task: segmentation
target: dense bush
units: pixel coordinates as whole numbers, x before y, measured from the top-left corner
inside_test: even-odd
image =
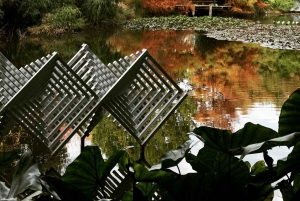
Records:
[[[268,0],[269,3],[272,8],[278,10],[284,11],[288,11],[293,7],[295,6],[295,1],[293,0]]]
[[[73,6],[63,6],[63,7],[55,9],[52,13],[47,13],[42,19],[42,24],[39,26],[35,26],[28,29],[31,34],[58,34],[66,32],[71,32],[74,30],[83,28],[85,23],[82,17],[80,16],[82,15],[78,8]]]
[[[74,0],[59,0],[55,1],[49,0],[13,0],[15,1],[2,0],[2,4],[0,3],[0,8],[3,12],[3,23],[7,25],[10,29],[11,27],[16,28],[22,28],[40,23],[43,16],[46,14],[51,12],[55,9],[68,5],[74,5]]]
[[[142,0],[131,0],[128,2],[129,6],[133,8],[135,13],[137,16],[141,16],[145,15],[145,12],[142,6]]]
[[[118,4],[119,0],[86,0],[82,5],[82,11],[83,13],[91,23],[98,25],[102,23],[100,22],[114,18],[116,14],[117,10],[117,2]]]
[[[0,0],[0,25],[5,26],[5,28],[12,30],[23,30],[29,27],[42,25],[39,28],[35,27],[30,32],[39,33],[51,33],[49,30],[56,30],[53,33],[67,32],[68,30],[80,28],[84,22],[82,18],[88,19],[85,21],[95,25],[101,25],[106,22],[118,24],[122,23],[126,20],[138,17],[157,15],[168,15],[180,12],[189,13],[194,12],[195,6],[188,0],[82,0],[59,0],[55,1],[49,0]],[[286,11],[295,5],[294,0],[231,0],[232,10],[233,12],[242,13],[264,13],[266,9]],[[176,5],[187,5],[178,10]]]
[[[48,13],[55,9],[59,8],[62,6],[75,4],[73,0],[60,0],[56,1],[50,0],[18,0],[20,1],[16,1],[18,6],[18,11],[25,17],[29,16],[32,20],[37,21],[46,13]]]

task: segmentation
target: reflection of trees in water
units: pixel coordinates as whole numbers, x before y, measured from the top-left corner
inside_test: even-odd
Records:
[[[123,52],[130,52],[137,49],[146,48],[161,65],[174,79],[186,77],[190,78],[192,84],[195,88],[195,93],[194,98],[199,104],[197,105],[199,112],[196,113],[195,120],[208,121],[208,118],[212,118],[210,125],[217,125],[221,127],[231,129],[230,121],[237,118],[234,108],[240,108],[243,114],[247,113],[250,106],[256,102],[272,102],[281,106],[286,97],[285,87],[289,84],[279,76],[273,78],[263,73],[256,73],[265,67],[274,71],[273,68],[282,72],[281,75],[287,74],[296,78],[298,77],[298,64],[299,58],[292,51],[272,50],[268,48],[263,48],[256,44],[246,44],[239,42],[219,41],[211,38],[207,38],[202,32],[186,31],[139,31],[140,37],[135,41],[136,35],[127,31],[125,39],[120,36],[125,34],[119,33],[108,40]],[[221,100],[215,98],[216,93],[221,93],[225,99]],[[127,41],[131,41],[129,45],[126,45]],[[296,87],[292,85],[293,90],[288,91],[293,91]]]
[[[211,38],[209,38],[204,35],[206,33],[201,31],[200,32],[196,32],[195,48],[199,51],[200,55],[202,53],[203,57],[204,56],[206,52],[210,52],[215,50],[215,48],[216,48],[227,45],[230,42],[226,41],[222,41]]]
[[[55,51],[59,53],[60,55],[66,62],[73,57],[76,52],[80,49],[83,43],[87,43],[91,49],[104,63],[108,63],[118,59],[122,56],[120,52],[116,51],[115,47],[109,43],[107,43],[107,38],[115,31],[113,30],[106,31],[94,29],[89,31],[78,34],[73,34],[54,37],[38,37],[30,38],[30,37],[23,41],[1,41],[0,46],[0,50],[15,66],[20,67]],[[45,152],[44,145],[40,143],[29,135],[17,125],[10,134],[5,137],[0,146],[1,151],[6,151],[16,149],[22,154],[28,147],[36,156],[37,163],[39,164],[41,172],[43,172],[52,167],[59,171],[64,171],[66,165],[70,162],[68,158],[67,149],[63,148],[58,154],[53,157],[51,157],[49,153]]]
[[[107,39],[116,31],[112,29],[108,30],[99,30],[95,28],[92,28],[88,31],[86,31],[79,34],[70,34],[54,37],[42,36],[44,37],[29,37],[23,41],[12,40],[14,41],[1,41],[0,46],[0,50],[15,66],[20,67],[44,56],[55,51],[59,53],[60,55],[66,62],[73,57],[76,52],[80,49],[82,44],[84,43],[88,44],[91,49],[100,59],[104,63],[108,63],[118,59],[123,56],[119,53],[121,52],[116,51],[115,47],[107,42]]]
[[[294,76],[295,75],[299,76],[300,74],[300,64],[299,66],[300,55],[298,51],[292,50],[277,50],[265,48],[261,50],[261,55],[263,55],[257,62],[261,67],[258,72],[261,73],[267,72],[272,73],[278,74],[278,76],[286,78],[290,78]]]
[[[0,50],[17,66],[23,65],[54,51],[58,51],[66,62],[77,52],[83,43],[87,43],[95,54],[105,63],[112,61],[141,49],[146,48],[158,62],[174,79],[188,77],[195,89],[193,96],[188,98],[177,111],[176,115],[171,116],[149,143],[146,147],[146,157],[152,165],[157,163],[161,155],[167,151],[176,148],[187,139],[186,133],[190,131],[193,126],[188,115],[190,113],[194,120],[203,124],[232,129],[230,123],[236,117],[235,108],[239,107],[243,112],[247,112],[249,106],[255,102],[261,102],[266,101],[274,103],[280,107],[289,94],[299,87],[295,83],[299,80],[300,70],[299,60],[300,55],[296,51],[282,50],[274,50],[256,45],[237,42],[219,41],[208,38],[200,33],[191,31],[106,31],[91,30],[90,32],[57,37],[30,38],[20,44],[0,43]],[[135,145],[136,149],[128,150],[137,160],[139,156],[139,146],[131,136],[113,123],[111,119],[103,119],[93,131],[93,143],[100,146],[104,153],[109,157],[114,151],[129,145]],[[60,169],[59,162],[65,160],[57,157],[57,169]],[[40,161],[46,164],[52,163],[42,157]],[[6,140],[5,145],[12,144]],[[41,151],[36,147],[36,152]],[[15,141],[12,137],[9,141]]]
[[[145,157],[148,162],[153,165],[159,162],[160,157],[167,151],[175,149],[183,143],[188,139],[187,133],[194,129],[194,123],[192,122],[192,118],[195,113],[195,107],[192,100],[189,96],[177,109],[175,113],[171,115],[168,119],[154,136],[148,143],[146,146]],[[123,128],[114,123],[112,119],[106,117],[96,126],[92,132],[92,143],[100,147],[101,147],[102,153],[108,157],[118,150],[126,146],[132,145],[135,147],[128,150],[131,157],[135,160],[139,160],[139,152],[140,148],[138,144],[132,136],[126,132],[125,132]]]
[[[52,166],[56,170],[61,173],[65,170],[66,165],[70,163],[68,156],[67,149],[63,148],[59,153],[52,157],[51,156],[44,144],[41,143],[30,135],[20,126],[15,126],[10,132],[7,136],[6,135],[0,145],[0,152],[8,152],[13,150],[17,150],[20,155],[24,153],[29,149],[31,150],[35,157],[36,161],[39,166],[40,171],[43,173],[50,169]]]

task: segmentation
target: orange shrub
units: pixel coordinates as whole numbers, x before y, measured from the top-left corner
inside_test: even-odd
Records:
[[[178,7],[182,11],[186,13],[189,11],[187,10],[191,10],[194,8],[189,0],[143,0],[142,2],[142,6],[147,9],[152,13],[168,14],[172,13],[175,9],[176,5],[180,5],[182,6]]]

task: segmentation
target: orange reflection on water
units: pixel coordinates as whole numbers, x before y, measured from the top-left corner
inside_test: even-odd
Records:
[[[109,43],[116,47],[122,54],[127,55],[139,49],[147,48],[150,53],[167,72],[176,80],[189,79],[194,88],[192,93],[193,101],[196,106],[196,111],[193,118],[197,126],[206,125],[224,129],[235,130],[234,122],[239,121],[240,115],[244,117],[255,103],[260,103],[273,102],[277,111],[290,93],[296,89],[297,83],[286,79],[279,76],[274,73],[258,73],[259,68],[264,65],[271,66],[275,65],[270,60],[264,58],[272,58],[275,53],[266,51],[266,49],[255,44],[246,44],[239,42],[235,42],[219,41],[203,36],[203,34],[192,31],[127,31],[118,33],[109,39]],[[265,118],[278,118],[278,116],[270,117],[266,115]]]

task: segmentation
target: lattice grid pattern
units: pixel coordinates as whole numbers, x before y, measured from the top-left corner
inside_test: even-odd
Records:
[[[114,63],[124,69],[130,69],[131,72],[125,72],[123,76],[124,81],[120,80],[123,86],[116,94],[121,94],[104,102],[104,108],[132,135],[133,135],[140,144],[146,144],[148,141],[159,128],[166,119],[176,108],[186,96],[173,80],[169,77],[147,51],[143,49],[143,53],[137,52],[138,57],[132,54],[130,57],[125,57],[125,59],[120,59],[118,64],[117,62]],[[128,77],[132,77],[129,81]]]
[[[19,69],[14,66],[0,53],[0,104],[0,126],[2,134],[9,131],[3,127],[11,128],[15,121],[22,125],[28,132],[46,145],[53,154],[60,150],[75,133],[82,135],[90,132],[103,117],[107,111],[141,144],[146,144],[168,117],[179,105],[186,95],[150,55],[147,50],[124,58],[107,65],[103,64],[99,58],[84,44],[71,60],[66,64],[56,52],[48,55]]]

